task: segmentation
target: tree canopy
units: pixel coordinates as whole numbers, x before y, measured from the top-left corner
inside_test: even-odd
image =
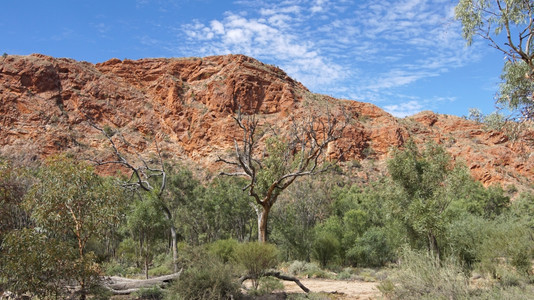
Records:
[[[506,60],[501,77],[502,80],[497,98],[497,103],[520,113],[519,119],[528,120],[534,119],[534,85],[533,81],[534,69],[534,48],[533,43],[534,35],[534,3],[529,0],[460,0],[455,10],[456,18],[462,22],[463,36],[470,45],[473,41],[474,37],[478,36],[488,41],[491,46],[505,54]]]

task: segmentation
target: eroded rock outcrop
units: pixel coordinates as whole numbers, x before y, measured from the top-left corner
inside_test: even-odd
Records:
[[[526,186],[534,180],[534,133],[526,131],[519,139],[511,140],[503,133],[485,129],[482,125],[458,117],[425,112],[403,119],[396,118],[372,104],[333,98],[312,93],[280,69],[242,55],[231,55],[200,58],[142,59],[137,61],[113,59],[96,65],[84,62],[35,54],[28,56],[8,56],[0,59],[0,148],[3,155],[34,159],[45,157],[58,152],[70,151],[77,155],[90,156],[102,152],[108,145],[99,133],[88,122],[93,122],[114,131],[124,137],[129,143],[127,151],[147,154],[155,151],[154,140],[169,158],[186,159],[212,170],[219,168],[215,163],[217,156],[231,148],[239,131],[232,117],[238,109],[248,113],[254,112],[260,114],[263,121],[285,128],[290,117],[306,116],[310,109],[328,104],[343,105],[351,119],[342,139],[329,147],[329,154],[334,157],[342,154],[345,161],[373,159],[379,163],[372,167],[384,170],[383,162],[392,148],[402,146],[410,137],[418,143],[433,141],[444,145],[457,161],[465,163],[476,178],[487,185],[496,183]]]

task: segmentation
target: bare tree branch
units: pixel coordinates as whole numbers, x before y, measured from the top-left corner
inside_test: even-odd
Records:
[[[320,169],[320,165],[326,162],[326,152],[330,143],[340,139],[348,123],[349,117],[343,108],[339,107],[335,115],[328,104],[324,112],[319,112],[315,107],[298,119],[293,116],[289,117],[287,124],[289,128],[285,131],[269,123],[261,125],[257,116],[253,115],[244,116],[239,109],[237,115],[233,117],[237,125],[242,131],[242,139],[234,139],[234,149],[233,158],[218,158],[217,162],[222,162],[238,171],[231,172],[221,172],[220,175],[231,176],[239,176],[247,178],[248,183],[243,190],[248,190],[249,193],[263,209],[262,213],[258,213],[259,233],[259,240],[265,242],[266,220],[271,208],[276,202],[280,193],[293,183],[298,177],[310,176],[327,171],[329,166]],[[261,139],[264,144],[262,151],[258,143]]]

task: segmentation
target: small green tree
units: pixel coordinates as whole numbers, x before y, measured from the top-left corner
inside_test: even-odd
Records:
[[[275,245],[266,243],[254,242],[247,242],[249,243],[240,244],[235,250],[235,255],[237,263],[244,267],[247,273],[247,277],[251,279],[253,284],[254,289],[258,289],[259,280],[268,269],[275,267],[278,261],[278,251]]]
[[[446,191],[449,186],[447,179],[453,170],[450,157],[443,148],[429,143],[425,150],[420,152],[414,142],[410,141],[405,145],[405,149],[394,151],[393,158],[388,161],[388,170],[392,180],[393,189],[389,197],[389,209],[393,217],[399,219],[406,227],[411,236],[413,241],[421,238],[426,239],[428,250],[439,258],[440,252],[438,237],[442,233],[447,220],[446,211],[453,199]]]
[[[163,238],[164,229],[168,227],[167,222],[161,210],[154,201],[153,199],[149,199],[145,200],[138,200],[131,204],[131,209],[126,218],[127,227],[133,237],[138,243],[138,248],[137,255],[143,262],[145,274],[145,278],[148,279],[149,275],[149,266],[154,256],[154,247],[157,240]]]
[[[120,221],[122,214],[121,210],[124,199],[122,191],[109,179],[101,177],[94,173],[93,168],[82,162],[71,159],[64,156],[58,156],[47,160],[47,164],[40,169],[38,175],[38,181],[32,188],[26,198],[25,203],[36,225],[53,235],[61,236],[67,239],[74,239],[78,256],[73,264],[74,279],[81,285],[81,298],[85,300],[85,293],[92,282],[98,269],[94,261],[94,255],[86,252],[88,242],[91,238],[103,235],[107,227]]]
[[[329,262],[338,256],[341,248],[341,244],[337,238],[332,233],[326,232],[320,232],[314,241],[312,248],[312,253],[315,259],[317,259],[323,268],[327,266]]]

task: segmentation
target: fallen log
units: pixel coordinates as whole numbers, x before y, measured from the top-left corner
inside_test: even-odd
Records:
[[[130,294],[137,291],[142,288],[148,288],[152,287],[157,286],[161,287],[167,284],[171,281],[177,278],[181,275],[183,269],[179,271],[179,272],[163,276],[146,279],[133,279],[115,276],[107,277],[103,278],[103,287],[109,290],[116,295],[123,295]]]
[[[272,271],[270,272],[266,272],[261,275],[262,276],[271,276],[286,281],[292,281],[296,283],[305,293],[309,293],[310,291],[307,287],[302,284],[298,278],[286,275],[283,275],[279,272]],[[242,276],[239,280],[240,284],[243,284],[244,281],[250,279],[255,279],[254,277],[247,275],[246,276]]]

